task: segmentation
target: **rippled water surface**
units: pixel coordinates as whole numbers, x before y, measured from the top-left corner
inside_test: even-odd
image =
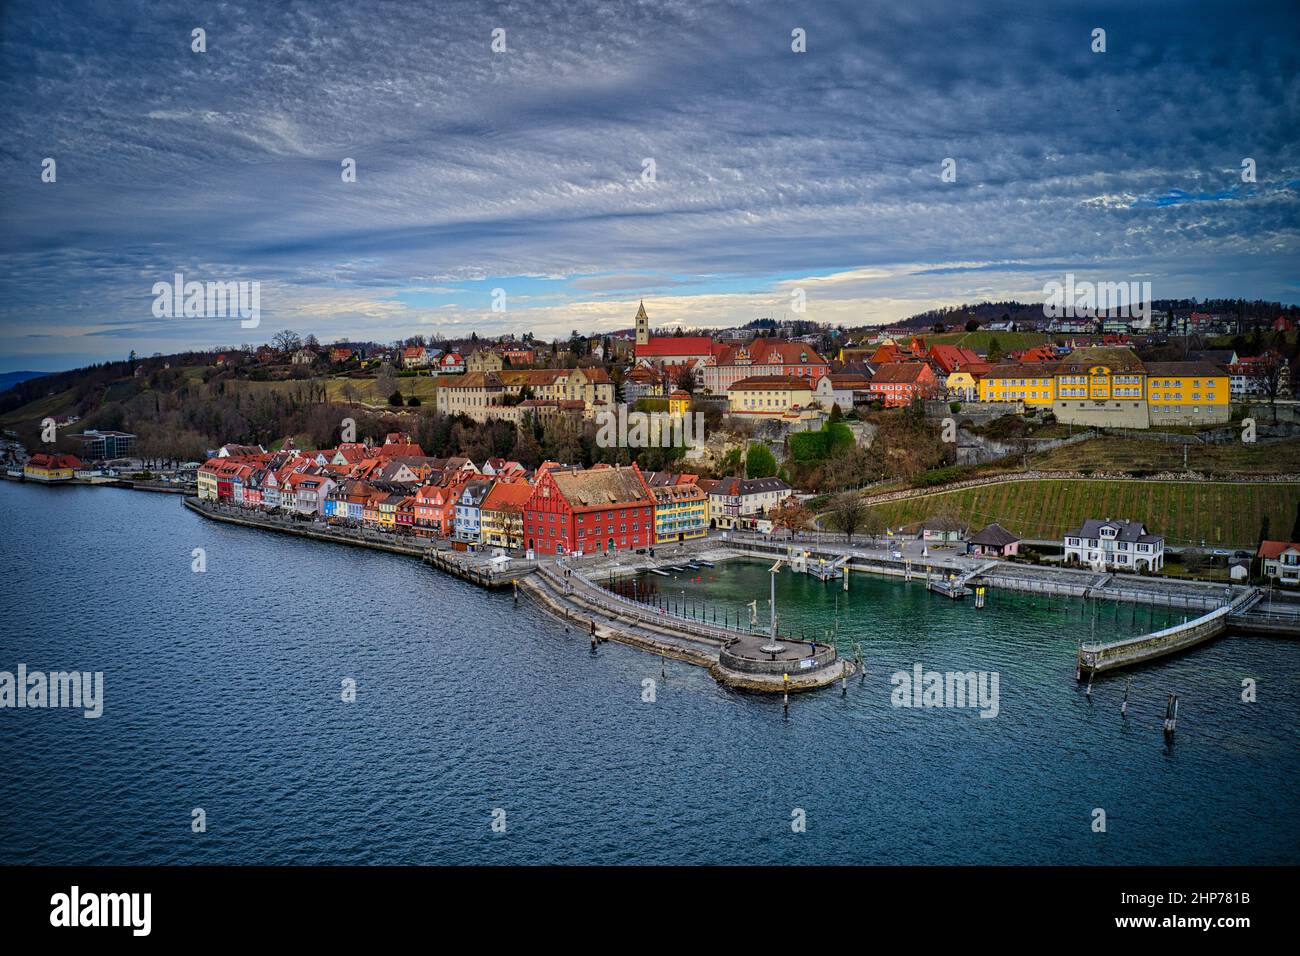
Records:
[[[62,710],[0,710],[0,862],[89,863],[1294,863],[1300,861],[1297,728],[1300,715],[1300,644],[1233,635],[1183,656],[1134,671],[1129,721],[1117,715],[1124,678],[1100,680],[1090,702],[1073,682],[1073,647],[1091,625],[1079,607],[998,596],[986,611],[926,594],[921,586],[857,578],[839,616],[841,641],[861,640],[869,663],[866,681],[795,698],[787,721],[777,700],[728,692],[697,668],[672,663],[661,680],[659,659],[608,643],[593,657],[584,639],[532,608],[441,575],[405,558],[215,524],[183,510],[177,497],[105,489],[33,487],[0,481],[0,669],[104,671],[106,705],[98,721]],[[1001,713],[983,720],[974,711],[894,709],[889,674],[918,662],[937,670],[998,671]],[[765,614],[768,579],[765,567],[739,564],[653,583],[724,614],[757,596]],[[824,633],[836,620],[838,590],[783,571],[777,593],[783,623],[795,632]],[[1158,728],[1168,691],[1182,697],[1177,743],[1167,749]],[[1100,633],[1140,630],[1146,619],[1101,609]],[[1242,678],[1258,681],[1258,704],[1240,703]],[[339,700],[343,678],[357,681],[357,703]],[[206,810],[207,833],[191,833],[191,810]],[[206,549],[207,573],[190,570],[195,547]],[[1097,806],[1107,812],[1107,833],[1089,829]],[[807,832],[791,831],[793,809],[806,810]],[[506,832],[490,829],[495,808],[505,810]],[[657,680],[655,703],[642,701],[646,678]]]

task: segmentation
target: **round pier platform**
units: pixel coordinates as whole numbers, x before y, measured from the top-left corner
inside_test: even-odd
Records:
[[[839,658],[833,645],[778,638],[775,643],[780,649],[776,650],[770,637],[755,635],[736,638],[720,650],[718,662],[711,667],[711,673],[721,684],[741,689],[770,692],[809,690],[827,686],[855,672],[853,663]]]

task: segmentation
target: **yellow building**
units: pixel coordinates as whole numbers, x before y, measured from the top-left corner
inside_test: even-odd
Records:
[[[734,414],[759,415],[782,415],[796,407],[802,408],[812,405],[814,384],[809,379],[795,376],[754,376],[737,381],[728,389],[729,409]]]
[[[201,500],[209,500],[216,501],[218,497],[218,484],[216,474],[207,465],[199,469],[197,473],[197,497]]]
[[[23,473],[24,479],[46,482],[65,481],[71,480],[74,476],[75,469],[81,467],[81,462],[74,456],[68,455],[37,453],[24,466]]]
[[[1226,370],[1205,362],[1143,363],[1131,349],[1097,347],[1075,350],[1059,364],[1056,379],[1056,400],[1052,409],[1059,422],[1092,426],[1144,428],[1163,425],[1186,425],[1223,423],[1230,420],[1229,374]]]
[[[1055,395],[1054,366],[1037,363],[1000,364],[989,370],[978,380],[979,400],[987,402],[1021,402],[1030,407],[1051,407]]]
[[[694,483],[657,486],[651,489],[655,503],[655,538],[658,543],[687,540],[704,536],[709,526],[709,495]]]
[[[378,502],[378,523],[381,530],[394,531],[396,527],[396,510],[399,503],[403,500],[404,496],[400,494],[391,494]]]
[[[967,401],[974,401],[979,395],[978,382],[971,373],[964,371],[956,371],[949,374],[944,381],[945,387],[950,397],[957,397]]]
[[[1157,363],[1146,363],[1146,388],[1151,425],[1217,423],[1230,421],[1230,375],[1225,369],[1203,362],[1185,362]]]
[[[513,482],[497,481],[480,506],[480,538],[486,545],[510,549],[519,549],[523,547],[523,509],[532,492],[532,486],[524,482]]]
[[[689,413],[691,405],[691,398],[690,394],[683,390],[679,389],[671,393],[668,400],[668,411],[670,415],[683,416]]]

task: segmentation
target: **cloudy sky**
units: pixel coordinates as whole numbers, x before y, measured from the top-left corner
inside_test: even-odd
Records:
[[[791,313],[793,289],[806,293],[806,318],[849,325],[887,321],[938,305],[1006,298],[1041,301],[1044,282],[1065,277],[1152,282],[1153,296],[1300,298],[1300,14],[1295,3],[875,3],[712,3],[707,0],[337,3],[5,2],[0,7],[0,369],[56,369],[128,354],[266,341],[285,326],[328,341],[529,330],[545,336],[627,327],[642,296],[655,324],[710,327]],[[247,331],[232,318],[155,318],[152,286],[177,272],[196,280],[260,282],[261,327]],[[56,160],[56,182],[41,182],[44,159]],[[357,182],[343,182],[343,159],[356,160]],[[206,52],[192,52],[194,28],[206,30]],[[806,31],[806,53],[791,51],[794,29]],[[1254,159],[1256,182],[1242,182],[1242,159]],[[1094,29],[1105,29],[1105,53],[1092,52]],[[506,52],[493,52],[493,30],[504,29]],[[505,290],[505,312],[491,311],[496,288]],[[940,176],[946,158],[955,160],[955,182]]]

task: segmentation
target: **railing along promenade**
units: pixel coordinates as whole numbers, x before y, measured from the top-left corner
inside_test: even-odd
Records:
[[[1241,586],[1171,579],[1150,579],[1129,575],[1104,574],[1084,568],[1061,568],[1037,565],[1022,566],[999,560],[993,568],[986,557],[948,554],[894,558],[886,552],[866,553],[846,544],[802,538],[773,538],[744,532],[729,532],[728,540],[719,545],[731,544],[737,552],[785,558],[793,546],[827,558],[849,557],[848,567],[853,570],[899,576],[905,573],[909,562],[912,574],[918,578],[924,578],[926,567],[981,578],[988,584],[1011,590],[1083,598],[1095,598],[1192,610],[1209,610],[1229,603],[1235,594],[1243,593]]]

